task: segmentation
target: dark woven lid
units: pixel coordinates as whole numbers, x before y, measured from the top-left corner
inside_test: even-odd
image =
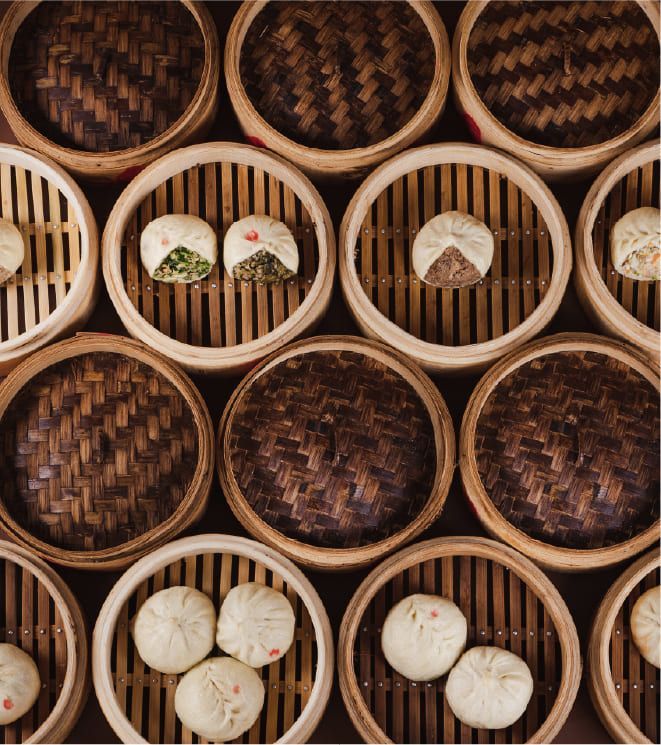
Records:
[[[196,92],[204,64],[204,42],[200,29],[192,15],[181,2],[42,2],[28,15],[16,34],[10,55],[8,77],[13,97],[24,118],[36,129],[59,145],[97,152],[120,150],[141,145],[167,130],[185,111]]]
[[[74,550],[97,550],[125,543],[155,527],[173,513],[186,494],[197,465],[197,431],[192,410],[179,391],[156,370],[132,358],[110,353],[88,353],[46,368],[26,385],[8,408],[0,422],[2,450],[0,465],[3,500],[11,516],[25,529],[51,544]]]
[[[229,449],[233,474],[241,493],[260,518],[286,536],[319,546],[338,548],[362,546],[385,538],[401,530],[416,516],[429,498],[436,468],[436,456],[433,425],[421,398],[405,379],[378,360],[361,353],[346,351],[316,351],[298,355],[270,367],[255,379],[237,402],[229,430]]]
[[[240,73],[247,94],[260,116],[279,132],[299,144],[324,149],[347,149],[365,147],[382,141],[402,128],[417,112],[430,90],[435,68],[435,52],[432,40],[420,16],[408,3],[385,0],[378,2],[269,2],[253,21],[242,44]]]
[[[552,147],[584,147],[607,141],[628,130],[649,107],[659,88],[659,42],[651,22],[638,3],[631,0],[606,1],[540,2],[497,0],[488,3],[471,30],[467,53],[468,69],[477,92],[491,113],[507,128],[526,140]]]
[[[488,495],[507,520],[531,536],[554,545],[582,549],[603,547],[627,540],[652,524],[659,517],[659,417],[658,392],[639,373],[611,356],[592,352],[559,352],[539,357],[521,366],[501,380],[486,401],[477,422],[475,448],[478,471]]]

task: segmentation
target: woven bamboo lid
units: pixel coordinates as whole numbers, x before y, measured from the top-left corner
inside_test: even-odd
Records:
[[[2,444],[0,524],[17,540],[51,561],[86,569],[112,569],[122,567],[192,524],[203,513],[211,485],[213,456],[212,426],[204,400],[190,380],[164,357],[131,340],[106,334],[84,334],[42,350],[18,366],[0,386],[0,440]]]
[[[622,561],[659,540],[659,372],[642,353],[620,342],[588,334],[567,333],[533,342],[500,362],[485,375],[472,394],[463,419],[460,440],[460,464],[463,486],[468,498],[487,530],[543,565],[559,570],[576,571],[606,566]]]
[[[439,515],[448,492],[454,465],[454,440],[452,424],[445,404],[433,382],[403,356],[375,343],[348,336],[326,336],[298,342],[264,361],[241,382],[227,405],[219,427],[217,465],[222,488],[235,515],[252,534],[304,565],[322,569],[350,569],[369,563],[417,535]]]
[[[546,178],[555,180],[587,176],[655,130],[659,115],[659,14],[657,4],[627,0],[604,1],[554,0],[550,2],[483,0],[466,4],[453,39],[453,78],[458,106],[467,119],[472,134],[480,141],[508,150],[525,161]]]
[[[31,656],[37,666],[41,683],[41,689],[36,704],[15,723],[1,726],[0,735],[4,743],[53,743],[64,742],[80,717],[88,696],[90,684],[87,630],[86,623],[78,603],[66,584],[48,565],[23,547],[4,541],[0,541],[0,642],[14,644]]]

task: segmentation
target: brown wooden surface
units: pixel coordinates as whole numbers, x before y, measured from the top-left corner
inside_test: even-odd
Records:
[[[551,577],[567,602],[577,625],[584,650],[592,617],[609,586],[624,568],[620,566],[610,570],[578,575],[551,574]],[[586,687],[583,682],[574,709],[556,741],[566,743],[595,743],[612,742],[590,704]],[[462,495],[457,473],[441,518],[422,537],[445,535],[485,535]],[[307,572],[326,605],[336,636],[344,608],[367,571],[359,571],[341,577],[313,572]],[[118,573],[88,573],[71,569],[60,570],[79,599],[89,619],[92,623]],[[357,742],[359,738],[345,711],[336,685],[327,711],[312,741],[325,743]],[[92,695],[78,725],[68,740],[77,743],[118,742]],[[194,532],[225,532],[246,535],[226,504],[215,478],[208,510]],[[473,376],[454,379],[435,379],[448,404],[458,432],[464,408],[477,379]],[[549,330],[594,330],[582,312],[570,283],[564,301]],[[215,424],[238,379],[216,380],[197,377],[196,381],[205,396]],[[336,287],[332,304],[318,331],[326,333],[358,333]],[[123,333],[123,328],[104,290],[99,304],[87,326],[87,330]],[[468,131],[449,101],[448,108],[433,134],[434,141],[469,140]],[[588,182],[553,189],[562,204],[573,232],[580,204],[589,186]],[[221,93],[221,108],[208,139],[241,139],[239,129],[230,112],[225,89]],[[339,186],[321,187],[337,229],[345,207],[355,189],[354,185]],[[119,187],[85,187],[101,227],[119,192]],[[209,3],[223,41],[238,2]],[[464,3],[460,2],[438,2],[436,5],[451,35]],[[0,140],[15,142],[3,118],[0,122]]]

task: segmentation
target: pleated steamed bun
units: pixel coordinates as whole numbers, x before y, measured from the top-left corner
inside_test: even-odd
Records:
[[[621,275],[637,280],[650,281],[661,279],[661,213],[658,208],[642,207],[626,213],[616,222],[611,231],[610,242],[612,264]]]
[[[661,667],[661,586],[655,586],[642,594],[636,601],[631,612],[630,627],[634,643],[641,654],[647,661],[658,668]]]
[[[38,669],[33,659],[23,650],[11,644],[0,643],[0,725],[7,725],[19,719],[32,708],[38,698],[41,685]]]
[[[22,235],[18,228],[10,221],[0,217],[0,283],[6,282],[9,278],[13,276],[23,263],[25,249]]]

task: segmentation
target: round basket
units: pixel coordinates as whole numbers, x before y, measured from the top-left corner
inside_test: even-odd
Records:
[[[480,371],[539,332],[548,324],[561,302],[571,272],[571,245],[567,223],[557,202],[543,182],[526,167],[502,153],[473,145],[448,143],[409,150],[385,163],[365,180],[347,207],[340,231],[340,276],[344,297],[362,333],[392,345],[410,356],[432,373],[462,373]],[[484,221],[493,232],[495,242],[493,262],[485,278],[469,288],[439,290],[417,278],[411,263],[412,244],[419,229],[437,213],[458,209]]]
[[[439,119],[444,109],[450,74],[450,48],[446,30],[431,2],[353,2],[349,4],[330,2],[259,2],[243,2],[229,30],[225,51],[225,74],[229,96],[240,124],[249,142],[273,149],[313,177],[355,177],[427,135]]]
[[[10,145],[0,144],[0,216],[14,223],[24,235],[25,258],[16,275],[0,285],[0,374],[5,374],[22,359],[45,345],[82,327],[92,312],[98,296],[98,235],[94,216],[82,191],[62,169],[39,154]]]
[[[492,540],[475,537],[453,537],[426,541],[406,548],[377,566],[359,586],[344,614],[338,644],[338,670],[341,694],[353,723],[366,742],[383,743],[487,743],[552,742],[572,709],[581,678],[581,660],[578,636],[570,612],[554,585],[538,568],[515,551]],[[534,692],[524,716],[507,729],[492,731],[472,729],[455,718],[444,696],[446,678],[418,683],[406,679],[388,665],[381,650],[381,628],[388,610],[401,598],[417,592],[436,594],[452,599],[465,614],[468,624],[467,646],[486,645],[502,647],[520,656],[530,668],[534,683]]]
[[[174,707],[175,690],[180,676],[160,673],[147,667],[136,653],[128,623],[148,596],[166,587],[184,585],[196,588],[209,596],[217,609],[232,586],[249,581],[264,584],[286,594],[296,614],[295,642],[285,656],[260,671],[266,691],[263,711],[249,732],[235,742],[282,743],[300,743],[308,741],[324,713],[331,691],[334,665],[333,640],[329,620],[320,598],[308,580],[292,563],[271,549],[244,538],[210,533],[172,542],[140,560],[121,577],[107,598],[99,614],[94,631],[92,668],[96,694],[105,715],[116,734],[126,743],[206,743],[178,721]]]
[[[220,55],[216,26],[204,4],[187,0],[168,3],[65,0],[57,3],[32,1],[11,3],[0,24],[0,106],[18,140],[55,160],[78,177],[91,180],[128,180],[147,164],[172,149],[201,138],[211,126],[217,110]]]
[[[217,465],[221,486],[234,514],[251,534],[303,565],[320,570],[348,570],[367,565],[414,538],[439,517],[454,473],[455,441],[451,418],[441,394],[430,379],[404,356],[374,342],[338,334],[301,341],[266,359],[240,383],[227,405],[218,429]]]
[[[89,691],[89,668],[87,630],[84,618],[77,601],[63,580],[45,563],[23,548],[5,541],[0,541],[0,642],[14,644],[30,655],[38,667],[41,684],[39,697],[33,708],[13,724],[1,726],[2,741],[6,743],[53,743],[64,742],[76,723],[85,705]]]
[[[629,625],[630,613],[638,597],[647,590],[661,583],[661,556],[656,549],[631,565],[613,585],[605,596],[595,617],[590,637],[587,659],[588,673],[588,686],[593,703],[605,727],[616,742],[639,743],[658,743],[660,734],[660,707],[659,690],[661,681],[659,669],[645,660],[640,654],[632,640]]]
[[[50,561],[81,569],[120,569],[191,525],[204,513],[213,474],[213,436],[211,420],[203,399],[190,380],[164,357],[129,339],[105,334],[82,334],[33,355],[11,372],[0,387],[0,481],[0,526],[16,540]]]
[[[336,260],[335,239],[330,216],[318,192],[300,172],[278,157],[252,147],[231,143],[208,143],[179,150],[159,160],[133,180],[120,197],[110,215],[103,236],[103,272],[110,297],[129,333],[165,353],[191,372],[228,375],[244,373],[260,359],[311,328],[322,318],[331,299]],[[199,215],[219,233],[219,260],[205,279],[189,284],[169,284],[151,280],[140,261],[140,233],[152,219],[171,212]],[[222,267],[222,238],[233,222],[252,213],[269,215],[286,223],[295,237],[301,259],[297,277],[271,284],[235,281]]]
[[[548,180],[575,180],[595,173],[620,153],[643,140],[656,128],[659,118],[659,16],[657,4],[627,0],[610,1],[556,0],[549,2],[482,0],[466,4],[453,38],[452,67],[455,101],[474,139],[515,154]]]
[[[612,227],[624,213],[640,207],[660,207],[659,184],[661,178],[659,152],[660,142],[656,140],[637,147],[611,163],[599,176],[588,193],[581,209],[576,229],[576,268],[574,279],[577,293],[584,308],[594,322],[607,334],[621,338],[641,348],[654,359],[658,360],[660,346],[661,282],[643,282],[624,277],[613,268],[610,255],[610,235]]]
[[[601,568],[626,560],[659,540],[659,374],[646,356],[626,344],[589,334],[564,333],[531,343],[494,366],[478,383],[465,410],[460,436],[460,471],[465,494],[486,530],[546,567],[561,571],[582,571]]]

